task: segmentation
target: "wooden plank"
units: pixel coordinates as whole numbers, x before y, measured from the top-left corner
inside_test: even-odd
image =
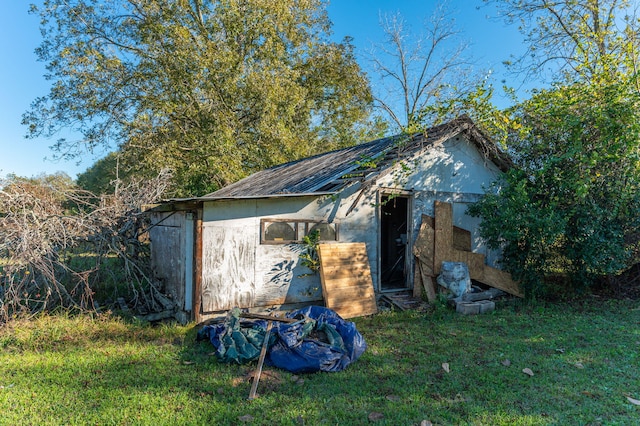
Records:
[[[481,282],[492,287],[499,289],[516,296],[521,297],[525,297],[517,282],[513,281],[510,274],[506,272],[489,266],[485,266],[484,275],[483,280]]]
[[[350,277],[345,277],[341,278],[339,277],[333,280],[332,284],[333,288],[340,289],[347,289],[353,286],[354,281],[354,277],[348,276]]]
[[[325,299],[325,303],[332,305],[350,301],[357,300],[365,298],[371,298],[375,297],[375,293],[372,287],[368,288],[363,286],[359,286],[357,287],[343,288],[338,292],[333,292],[329,293]]]
[[[348,318],[372,314],[377,312],[377,308],[371,275],[365,243],[335,243],[331,244],[319,244],[318,249],[320,264],[320,275],[325,306],[335,311],[343,318]],[[344,262],[345,255],[351,262]]]
[[[333,292],[328,294],[325,301],[330,300],[355,300],[365,298],[370,298],[375,296],[375,292],[371,286],[371,288],[365,285],[361,285],[357,286],[345,287],[335,289],[339,292]]]
[[[413,287],[413,297],[420,299],[422,296],[422,283],[420,267],[420,260],[416,257],[414,262]]]
[[[377,313],[377,305],[375,299],[371,300],[365,300],[351,301],[339,304],[334,305],[332,309],[338,313],[343,318],[350,318],[373,314]]]
[[[240,318],[256,319],[260,319],[270,321],[274,321],[288,323],[293,323],[299,321],[293,318],[279,317],[271,315],[247,312],[240,313]]]
[[[328,267],[340,268],[345,266],[362,268],[363,269],[369,269],[369,263],[362,260],[354,259],[345,259],[330,257],[326,263]]]
[[[342,253],[346,253],[351,255],[360,253],[358,252],[354,252],[351,244],[360,244],[358,243],[321,243],[325,246],[324,249],[325,252]],[[365,255],[361,253],[363,257],[367,257]]]
[[[203,232],[202,234],[203,220],[202,222],[203,211],[201,207],[197,212],[195,227],[194,246],[194,265],[193,270],[194,276],[193,280],[194,284],[193,304],[192,313],[192,318],[197,323],[201,322],[202,306],[202,255],[203,249],[202,238]]]
[[[426,215],[422,215],[422,221],[420,229],[413,248],[413,253],[433,271],[434,247],[434,241],[435,235],[433,226],[435,220],[431,217]]]
[[[466,251],[454,250],[452,252],[452,261],[459,262],[463,262],[467,265],[471,279],[477,280],[482,282],[484,276],[485,264],[485,255]]]
[[[266,331],[261,350],[258,361],[258,365],[256,370],[253,375],[253,381],[248,399],[251,400],[255,399],[256,395],[257,388],[260,377],[262,371],[264,359],[268,348],[268,344],[271,332],[272,326],[272,322],[268,320]]]
[[[442,262],[451,260],[453,247],[453,211],[452,204],[438,201],[435,201],[434,206],[435,215],[434,226],[434,263],[433,267],[435,276],[440,274]]]
[[[324,272],[326,276],[330,276],[331,280],[342,279],[350,279],[354,282],[359,282],[364,281],[366,282],[371,281],[371,277],[369,269],[360,267],[349,268],[348,265],[341,267],[326,267]]]
[[[433,280],[432,272],[429,266],[421,261],[420,262],[421,278],[422,284],[426,294],[427,299],[430,303],[434,303],[437,297],[436,295],[435,286]]]

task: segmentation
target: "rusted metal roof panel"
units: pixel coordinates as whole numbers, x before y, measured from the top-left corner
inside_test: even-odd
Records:
[[[283,164],[258,172],[239,181],[200,198],[200,200],[210,200],[236,198],[257,198],[261,197],[315,195],[338,192],[355,181],[365,181],[393,165],[400,158],[431,147],[459,134],[464,134],[482,153],[502,170],[506,170],[511,164],[509,160],[474,124],[468,117],[463,116],[450,122],[433,127],[426,132],[411,136],[405,135],[397,135]],[[370,163],[373,158],[376,165],[368,170],[362,163]]]
[[[326,153],[280,165],[261,171],[206,196],[203,198],[219,198],[247,196],[260,196],[284,194],[307,194],[316,192],[342,176],[351,172],[359,167],[359,163],[368,158],[378,155],[388,147],[392,146],[397,137],[391,137]],[[341,188],[334,187],[333,191]]]

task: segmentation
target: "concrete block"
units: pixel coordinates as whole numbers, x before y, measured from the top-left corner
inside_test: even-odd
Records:
[[[472,302],[458,301],[456,304],[456,311],[464,315],[472,315],[486,313],[490,312],[495,310],[495,302],[487,300]]]
[[[460,302],[456,304],[456,311],[464,315],[472,315],[479,314],[480,312],[480,304],[476,302]]]
[[[481,314],[491,312],[495,310],[495,302],[493,301],[487,300],[485,300],[481,301],[475,302],[479,304],[479,313]]]

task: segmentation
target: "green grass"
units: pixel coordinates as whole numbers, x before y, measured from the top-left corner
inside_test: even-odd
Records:
[[[640,407],[629,403],[627,396],[640,400],[640,303],[628,301],[595,301],[577,306],[543,304],[527,306],[512,302],[499,304],[494,313],[477,316],[461,316],[443,307],[427,314],[414,311],[386,313],[354,320],[369,346],[363,357],[342,372],[295,376],[287,372],[266,368],[258,388],[259,399],[247,401],[251,383],[246,379],[255,365],[240,366],[217,363],[209,342],[195,342],[195,327],[150,326],[107,316],[94,317],[46,316],[29,321],[18,320],[0,329],[0,424],[199,425],[251,424],[262,425],[369,424],[371,413],[381,413],[376,424],[411,425],[426,420],[443,425],[640,425]],[[533,377],[521,372],[525,367],[533,370]],[[441,364],[449,363],[448,374]]]

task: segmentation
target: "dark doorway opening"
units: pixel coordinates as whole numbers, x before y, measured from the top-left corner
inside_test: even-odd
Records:
[[[407,288],[407,280],[406,261],[409,198],[405,196],[393,195],[382,195],[381,201],[381,290],[391,290]]]

